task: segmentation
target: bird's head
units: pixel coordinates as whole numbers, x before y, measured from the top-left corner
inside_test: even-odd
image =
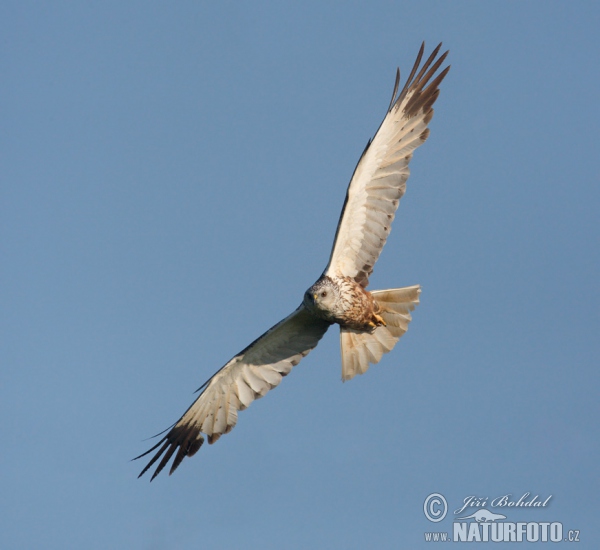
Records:
[[[319,310],[322,312],[329,312],[333,313],[339,300],[339,289],[332,279],[326,276],[323,276],[307,290],[304,296],[304,303],[306,307],[312,310]]]

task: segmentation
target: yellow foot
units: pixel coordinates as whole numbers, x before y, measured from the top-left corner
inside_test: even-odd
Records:
[[[376,314],[374,314],[374,318],[377,322],[377,326],[378,325],[388,326],[387,325],[385,321],[380,315]],[[374,324],[373,326],[375,326]]]

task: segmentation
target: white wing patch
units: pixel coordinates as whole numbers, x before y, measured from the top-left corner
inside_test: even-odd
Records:
[[[389,110],[374,138],[368,145],[360,159],[349,185],[346,200],[339,223],[329,263],[324,275],[351,277],[364,287],[368,285],[368,279],[387,239],[400,199],[406,190],[406,182],[410,174],[409,165],[414,150],[425,142],[429,134],[428,125],[433,115],[432,106],[439,94],[438,86],[450,68],[444,69],[433,81],[429,82],[444,60],[448,52],[436,59],[441,43],[425,63],[418,75],[414,76],[419,67],[424,47],[422,46],[412,71],[402,91],[396,98],[399,81],[399,71]]]
[[[331,324],[314,316],[301,305],[296,311],[273,327],[230,361],[207,382],[201,394],[163,439],[138,459],[157,449],[156,454],[140,474],[141,477],[162,455],[162,459],[152,477],[156,477],[177,450],[170,472],[174,471],[185,457],[195,455],[204,441],[202,433],[208,435],[208,442],[212,444],[222,435],[231,431],[237,422],[237,413],[278,385],[297,363],[314,348]]]

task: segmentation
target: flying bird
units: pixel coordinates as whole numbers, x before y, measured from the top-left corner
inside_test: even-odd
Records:
[[[367,292],[369,277],[387,239],[400,199],[404,195],[413,151],[425,142],[429,134],[428,125],[433,115],[433,105],[439,94],[439,86],[451,67],[438,72],[448,53],[439,56],[440,43],[421,67],[424,48],[423,43],[408,79],[399,93],[400,73],[398,68],[391,101],[380,127],[363,152],[351,178],[337,228],[329,261],[322,275],[305,293],[301,304],[294,312],[271,328],[234,357],[199,388],[200,395],[160,441],[137,459],[157,451],[139,475],[139,478],[160,459],[151,479],[155,478],[175,454],[169,473],[173,473],[185,457],[194,455],[204,443],[204,433],[210,445],[234,428],[237,422],[238,413],[277,385],[317,344],[332,324],[340,326],[342,377],[343,382],[365,373],[371,364],[378,363],[384,354],[392,350],[399,339],[407,330],[412,311],[419,302],[420,285]]]

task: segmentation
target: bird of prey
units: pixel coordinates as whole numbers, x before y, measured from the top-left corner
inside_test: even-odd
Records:
[[[275,325],[229,361],[202,386],[200,395],[157,444],[138,458],[157,452],[141,472],[140,477],[160,459],[151,479],[156,477],[175,454],[170,473],[175,470],[186,456],[193,456],[204,443],[204,433],[210,445],[234,428],[239,412],[278,385],[296,364],[314,348],[332,324],[340,326],[342,381],[366,372],[370,365],[379,362],[383,354],[389,352],[406,331],[411,320],[410,313],[419,302],[420,285],[367,292],[369,277],[387,239],[399,202],[405,191],[413,151],[425,142],[429,134],[428,124],[433,116],[433,105],[439,94],[439,86],[449,70],[449,66],[437,73],[448,53],[438,56],[441,43],[420,68],[424,50],[422,44],[415,63],[405,84],[399,93],[400,73],[397,69],[392,99],[380,127],[361,155],[348,187],[329,261],[322,275],[305,293],[301,304],[293,313]]]

